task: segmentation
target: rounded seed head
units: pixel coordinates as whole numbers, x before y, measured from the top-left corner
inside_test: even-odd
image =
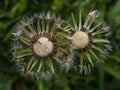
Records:
[[[44,37],[40,37],[36,43],[34,43],[33,47],[35,54],[41,57],[44,57],[50,54],[51,52],[52,54],[53,48],[53,43],[52,42],[47,39],[49,38]]]
[[[71,52],[70,52],[73,56],[70,61],[68,56],[67,60],[66,58],[64,61],[66,60],[67,64],[64,65],[64,66],[68,72],[68,68],[70,70],[74,65],[77,69],[75,70],[79,70],[80,73],[85,75],[90,73],[92,70],[92,69],[96,63],[101,61],[101,60],[105,59],[105,58],[109,53],[109,52],[111,49],[110,45],[110,41],[108,40],[108,36],[110,32],[110,28],[106,27],[103,28],[104,24],[103,21],[99,22],[98,21],[96,22],[97,19],[103,20],[97,17],[99,17],[99,11],[98,13],[95,9],[94,11],[90,11],[87,16],[85,20],[82,19],[81,10],[80,12],[78,20],[76,20],[72,13],[71,17],[72,16],[70,20],[72,20],[67,24],[69,25],[65,27],[64,31],[68,32],[68,36],[66,36],[69,41],[70,39],[70,46]],[[71,63],[68,63],[69,62]]]
[[[60,17],[56,17],[55,14],[51,14],[50,12],[46,13],[42,13],[33,15],[33,17],[22,20],[18,25],[20,27],[17,27],[15,33],[13,33],[15,39],[14,40],[13,55],[13,59],[15,62],[19,62],[19,63],[15,65],[18,67],[18,71],[24,75],[24,76],[29,78],[29,77],[38,79],[42,77],[45,79],[46,78],[50,77],[59,71],[59,67],[61,66],[63,58],[68,54],[69,50],[66,42],[67,42],[67,40],[65,41],[65,40],[61,33],[60,35],[59,29],[60,31],[64,22]],[[64,50],[63,51],[63,46],[66,49]],[[65,42],[63,42],[64,39]],[[46,72],[48,73],[45,73]]]
[[[71,39],[73,46],[74,46],[79,49],[83,49],[84,48],[88,45],[89,41],[89,37],[87,33],[82,31],[77,31],[79,32],[75,32],[71,38]]]

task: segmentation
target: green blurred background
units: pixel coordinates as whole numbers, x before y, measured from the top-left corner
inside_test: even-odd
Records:
[[[0,0],[0,90],[120,90],[120,0]],[[98,65],[89,76],[82,76],[76,73],[72,73],[66,74],[66,73],[59,75],[52,79],[47,81],[45,80],[36,81],[32,81],[28,78],[27,80],[23,77],[22,77],[17,73],[13,62],[11,62],[12,56],[11,58],[11,53],[10,49],[11,45],[11,39],[12,35],[11,34],[14,30],[14,28],[17,22],[23,17],[31,15],[31,14],[40,12],[45,11],[45,12],[50,11],[54,12],[57,14],[61,14],[62,18],[66,19],[66,18],[70,17],[71,12],[78,14],[79,10],[82,10],[82,16],[87,15],[88,12],[93,9],[97,9],[101,14],[102,18],[104,18],[105,22],[109,25],[111,26],[112,36],[110,40],[111,40],[113,48],[113,50],[110,54],[110,55],[107,59],[103,65]]]

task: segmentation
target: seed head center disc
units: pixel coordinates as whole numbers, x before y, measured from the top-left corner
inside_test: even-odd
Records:
[[[87,33],[82,31],[77,31],[79,32],[74,33],[72,37],[71,38],[73,46],[74,46],[79,49],[82,49],[86,47],[89,43],[89,37]]]
[[[43,57],[48,56],[51,52],[52,54],[53,48],[53,44],[50,40],[49,42],[49,39],[45,37],[40,37],[36,43],[34,43],[33,48],[34,51],[36,55],[41,56],[39,57]]]

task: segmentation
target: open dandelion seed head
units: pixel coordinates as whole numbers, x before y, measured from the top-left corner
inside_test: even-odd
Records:
[[[78,71],[82,74],[89,74],[96,63],[99,62],[105,58],[109,53],[110,50],[111,52],[111,47],[110,42],[107,38],[107,36],[110,32],[110,28],[109,27],[104,25],[103,21],[99,22],[96,22],[100,15],[98,12],[99,11],[93,10],[95,11],[90,11],[87,16],[85,20],[82,19],[81,11],[80,10],[79,17],[79,22],[76,22],[76,20],[72,13],[72,19],[64,29],[68,34],[70,36],[66,36],[68,40],[72,41],[71,42],[70,45],[72,49],[71,50],[76,53],[74,53],[74,59],[75,57],[77,58],[72,61],[74,61],[72,65],[71,63],[72,66],[76,66]],[[69,70],[71,65],[66,65],[66,68],[68,71],[68,67],[67,66],[69,66]],[[71,54],[73,54],[72,52]],[[67,64],[69,64],[68,62]],[[74,23],[71,23],[72,22]]]
[[[62,58],[64,58],[64,56],[68,54],[69,50],[67,49],[68,47],[66,44],[66,42],[63,42],[64,38],[60,33],[59,35],[59,30],[61,29],[61,25],[65,22],[60,17],[56,17],[55,14],[52,14],[49,12],[47,13],[34,14],[33,17],[29,18],[24,18],[18,25],[17,30],[13,33],[14,37],[14,44],[13,51],[14,49],[13,56],[14,61],[18,64],[16,64],[19,70],[24,76],[39,79],[39,77],[43,77],[48,78],[48,76],[49,75],[49,78],[53,75],[58,71],[59,71],[59,67],[57,66],[61,66]],[[52,74],[44,73],[47,72],[51,73]],[[49,74],[47,75],[44,74]]]

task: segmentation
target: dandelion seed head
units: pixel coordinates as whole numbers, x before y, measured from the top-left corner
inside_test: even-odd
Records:
[[[15,60],[18,71],[19,72],[24,76],[29,78],[38,79],[41,77],[44,77],[48,79],[52,77],[55,73],[58,73],[59,69],[58,67],[60,67],[62,63],[61,63],[63,59],[63,55],[67,55],[69,51],[66,42],[63,43],[64,37],[60,34],[59,34],[58,30],[62,29],[61,26],[64,22],[61,18],[56,16],[56,15],[49,12],[47,13],[41,12],[43,13],[35,14],[30,17],[23,18],[20,22],[16,27],[16,31],[13,34],[14,38],[13,39],[13,43],[14,43],[12,48],[13,50],[13,60],[14,62]],[[64,50],[63,51],[63,46],[66,49]]]
[[[70,67],[72,66],[76,66],[77,70],[83,75],[89,75],[90,72],[91,74],[92,69],[97,62],[100,62],[104,60],[102,59],[107,59],[105,58],[109,55],[109,51],[111,51],[110,41],[107,39],[108,35],[110,35],[110,27],[103,23],[103,20],[99,18],[100,14],[97,10],[93,10],[95,11],[90,11],[87,16],[85,20],[82,20],[82,13],[80,12],[78,20],[79,20],[78,23],[73,14],[71,16],[73,17],[69,20],[71,20],[68,24],[67,28],[68,36],[66,36],[67,38],[70,42],[69,44],[71,51],[70,53],[73,54],[74,52],[74,59],[70,60],[70,62],[74,61],[74,63],[70,64],[69,61],[69,57],[67,57],[66,65],[66,69],[67,71],[71,69]],[[96,20],[100,19],[99,22],[100,23],[94,21],[98,21]],[[66,27],[65,30],[63,31],[66,31]]]

